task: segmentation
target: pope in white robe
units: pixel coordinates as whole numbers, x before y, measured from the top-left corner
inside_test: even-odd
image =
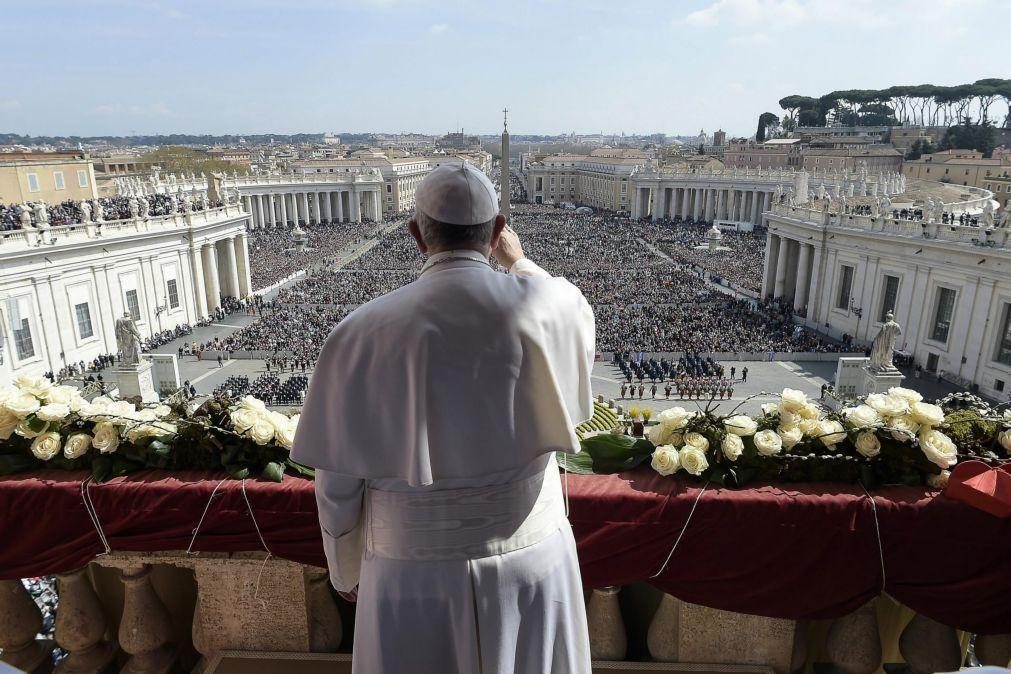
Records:
[[[468,164],[442,165],[424,180],[416,192],[417,213],[407,226],[428,259],[418,280],[366,304],[345,318],[330,334],[317,363],[304,404],[292,454],[293,459],[316,468],[316,494],[331,582],[344,596],[357,597],[353,666],[355,674],[588,674],[591,666],[583,596],[573,535],[566,518],[566,500],[553,453],[580,451],[573,427],[592,416],[590,374],[595,353],[593,313],[580,291],[565,279],[553,277],[524,256],[516,235],[497,212],[497,197],[489,178]],[[489,253],[511,272],[505,275],[490,268]]]

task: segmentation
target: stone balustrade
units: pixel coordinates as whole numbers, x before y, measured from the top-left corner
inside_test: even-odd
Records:
[[[57,576],[60,600],[55,625],[55,642],[36,638],[42,623],[40,612],[19,580],[0,581],[0,661],[30,672],[46,672],[55,644],[67,653],[56,671],[77,673],[115,671],[152,674],[174,671],[210,671],[225,655],[282,661],[294,654],[315,654],[311,659],[347,663],[353,638],[347,626],[355,608],[334,594],[324,569],[304,566],[258,553],[123,553],[103,555],[84,568]],[[589,631],[595,671],[609,669],[664,671],[685,671],[685,662],[715,665],[712,671],[799,672],[812,663],[828,663],[848,674],[877,672],[883,663],[905,660],[913,672],[955,671],[961,666],[966,635],[902,607],[882,595],[848,616],[828,621],[798,621],[732,613],[685,602],[643,583],[622,587],[597,588],[586,592]],[[1011,635],[977,636],[975,653],[982,664],[1007,666],[1011,657]]]
[[[81,223],[41,228],[0,231],[0,250],[9,251],[21,248],[28,249],[44,246],[56,246],[81,242],[94,239],[111,240],[117,237],[126,237],[146,232],[161,232],[209,224],[226,219],[241,217],[248,215],[240,204],[232,203],[221,207],[176,214],[138,218]]]

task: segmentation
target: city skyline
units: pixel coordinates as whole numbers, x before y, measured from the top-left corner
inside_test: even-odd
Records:
[[[510,106],[510,127],[517,135],[570,133],[686,134],[723,128],[731,136],[751,136],[760,112],[782,113],[776,101],[789,94],[817,95],[835,89],[871,88],[914,83],[956,84],[999,75],[999,40],[973,39],[973,49],[918,49],[924,36],[941,41],[968,38],[990,21],[999,4],[992,0],[873,3],[869,0],[694,0],[671,7],[656,2],[632,6],[601,2],[433,3],[423,0],[296,1],[279,11],[269,2],[222,2],[208,8],[193,2],[100,2],[85,8],[60,0],[7,8],[9,37],[3,60],[9,79],[0,99],[0,132],[36,135],[95,135],[309,133],[344,131],[439,134],[461,128],[472,134],[493,134],[501,131],[501,106]]]

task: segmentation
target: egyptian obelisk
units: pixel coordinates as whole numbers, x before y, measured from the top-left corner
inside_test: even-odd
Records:
[[[511,193],[509,159],[509,135],[507,127],[507,118],[508,108],[503,110],[504,116],[504,123],[501,141],[500,180],[500,213],[505,215],[508,220],[511,206]]]

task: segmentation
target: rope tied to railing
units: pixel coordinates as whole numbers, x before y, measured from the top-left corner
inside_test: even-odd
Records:
[[[869,498],[874,519],[876,537],[878,548],[881,573],[881,585],[880,592],[884,593],[886,582],[886,573],[883,546],[877,509],[875,500],[862,482],[859,483],[865,494]]]
[[[651,579],[659,577],[663,572],[677,549],[691,521],[702,496],[710,484],[708,480],[699,491],[689,513],[681,530],[668,555],[663,564],[657,572],[650,577]]]
[[[192,538],[186,550],[186,554],[194,554],[192,550],[201,527],[207,515],[212,502],[218,490],[227,478],[218,481],[211,493],[200,518],[196,526],[192,531]]]
[[[241,484],[242,495],[246,504],[251,519],[262,546],[267,553],[261,565],[257,578],[254,591],[254,599],[260,602],[262,608],[266,610],[267,606],[265,600],[259,597],[262,576],[268,562],[273,556],[262,534],[246,491],[244,477]]]
[[[103,546],[104,550],[96,556],[106,555],[112,552],[106,536],[103,529],[93,502],[90,496],[90,485],[93,480],[93,476],[89,476],[81,482],[80,488],[82,501]]]

